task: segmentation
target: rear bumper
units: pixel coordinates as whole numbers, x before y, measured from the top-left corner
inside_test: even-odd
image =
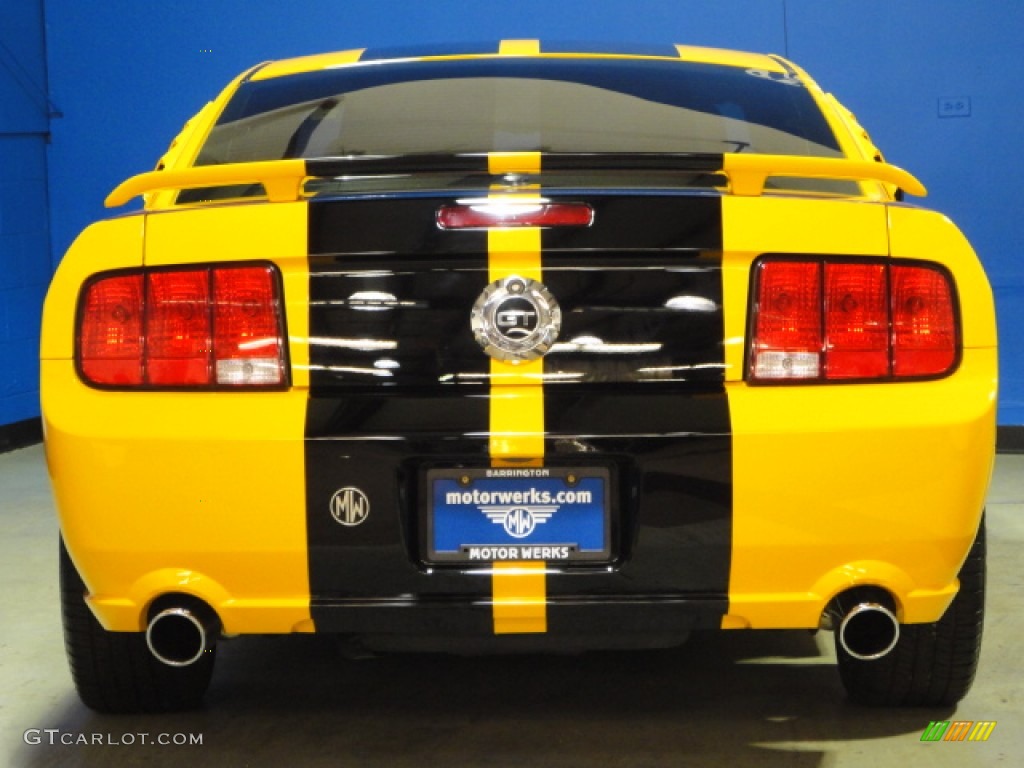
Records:
[[[823,605],[842,590],[859,585],[880,585],[896,598],[898,619],[906,624],[937,621],[957,591],[956,575],[977,532],[994,458],[995,434],[996,352],[990,349],[967,349],[960,370],[942,381],[890,385],[754,388],[738,385],[729,391],[733,424],[734,504],[729,626],[762,627],[813,626]]]
[[[831,597],[852,585],[875,584],[893,593],[901,622],[937,621],[957,590],[956,573],[977,529],[994,453],[994,350],[966,350],[960,371],[941,382],[843,387],[755,388],[731,382],[721,394],[664,401],[644,396],[648,417],[599,398],[561,407],[546,436],[549,461],[610,460],[621,469],[616,554],[612,565],[545,568],[546,631],[551,638],[591,637],[599,645],[665,643],[696,627],[755,628],[814,627]],[[63,536],[90,591],[89,604],[108,630],[140,631],[150,602],[166,592],[192,593],[215,608],[228,634],[327,631],[367,636],[481,638],[493,636],[494,578],[491,568],[429,568],[417,559],[416,508],[403,477],[411,460],[486,457],[487,437],[458,429],[459,404],[439,423],[413,435],[395,435],[382,402],[357,428],[324,418],[319,433],[308,423],[306,392],[224,395],[148,393],[110,395],[80,386],[67,361],[43,361],[43,392],[47,448]],[[373,497],[375,526],[362,526],[355,540],[329,519],[328,492],[357,484]],[[707,410],[727,407],[728,434],[714,430]],[[519,601],[527,611],[536,594]]]
[[[316,604],[318,630],[358,637],[363,644],[375,649],[463,651],[467,652],[568,650],[670,647],[681,644],[693,629],[718,629],[725,606],[724,599],[673,596],[620,595],[616,596],[549,596],[546,607],[545,632],[495,634],[493,627],[494,604],[489,597],[452,596],[448,598],[398,599],[392,601],[320,600]]]

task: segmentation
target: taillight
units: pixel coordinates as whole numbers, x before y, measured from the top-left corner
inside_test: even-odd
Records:
[[[766,257],[757,263],[754,280],[748,380],[766,382],[803,381],[857,381],[936,377],[950,373],[958,361],[959,333],[954,290],[949,274],[939,266],[931,263],[836,260],[805,258]]]
[[[272,265],[245,265],[143,270],[100,276],[87,283],[79,306],[77,360],[82,377],[93,385],[117,387],[185,388],[282,386],[286,381],[284,321],[276,270]]]

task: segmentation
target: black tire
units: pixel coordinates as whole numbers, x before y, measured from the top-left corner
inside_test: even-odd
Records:
[[[936,623],[901,625],[899,639],[893,651],[880,659],[867,661],[855,659],[844,651],[837,639],[836,650],[841,679],[851,700],[869,706],[948,706],[959,702],[968,692],[973,682],[978,664],[983,630],[986,566],[985,520],[983,516],[976,538],[959,574],[960,589],[944,616]]]
[[[105,713],[155,713],[185,710],[199,707],[211,679],[216,649],[212,650],[195,663],[186,667],[173,667],[163,664],[149,652],[143,632],[110,632],[103,629],[84,601],[85,587],[61,540],[60,545],[60,582],[62,617],[66,652],[73,681],[83,703],[91,709]]]

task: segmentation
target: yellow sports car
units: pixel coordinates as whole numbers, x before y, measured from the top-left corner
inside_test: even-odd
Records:
[[[681,46],[639,51],[578,50],[515,39],[475,50],[351,51],[262,64],[242,74],[187,124],[154,171],[126,180],[106,201],[115,208],[142,195],[142,209],[87,227],[61,263],[46,301],[40,358],[47,453],[60,518],[62,609],[71,672],[84,703],[102,711],[159,711],[196,706],[208,685],[221,634],[335,632],[371,650],[513,651],[668,647],[697,629],[827,628],[835,631],[839,672],[852,699],[875,704],[949,704],[965,695],[974,677],[982,633],[985,558],[983,508],[994,452],[997,357],[992,293],[977,257],[948,218],[906,201],[926,191],[910,173],[886,163],[853,116],[795,65],[779,57]]]

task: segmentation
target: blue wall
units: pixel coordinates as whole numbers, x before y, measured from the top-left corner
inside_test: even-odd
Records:
[[[1015,3],[964,3],[959,0],[834,0],[523,0],[369,0],[272,2],[268,0],[178,0],[171,2],[48,0],[46,9],[51,98],[65,116],[52,122],[53,140],[49,150],[54,249],[59,255],[84,225],[106,214],[100,201],[119,180],[151,167],[183,122],[240,70],[261,60],[352,47],[519,37],[593,41],[678,42],[784,53],[792,57],[856,112],[891,161],[913,170],[932,190],[927,203],[948,213],[967,233],[980,253],[996,289],[1003,344],[1003,384],[999,423],[1024,425],[1024,357],[1013,334],[1024,314],[1024,260],[1015,252],[1024,242],[1024,218],[1016,210],[1024,167],[1024,100],[1019,93],[1024,71],[1018,36],[1024,29],[1024,5]],[[938,102],[948,97],[970,97],[970,117],[938,117]],[[13,416],[0,402],[0,424]],[[0,274],[0,291],[7,287],[5,274]]]
[[[1001,383],[999,425],[1024,425],[1024,214],[1024,87],[1024,4],[1015,2],[959,2],[955,0],[851,1],[788,0],[790,57],[804,65],[824,88],[835,93],[860,119],[890,161],[913,171],[930,190],[923,204],[948,214],[966,234],[984,263],[994,288],[1000,331]],[[970,117],[938,117],[939,99],[969,97]]]
[[[15,3],[0,3],[0,426],[38,416],[38,393],[37,358],[40,305],[52,272],[47,217],[47,187],[46,146],[49,108],[47,100],[42,0],[25,0]]]

